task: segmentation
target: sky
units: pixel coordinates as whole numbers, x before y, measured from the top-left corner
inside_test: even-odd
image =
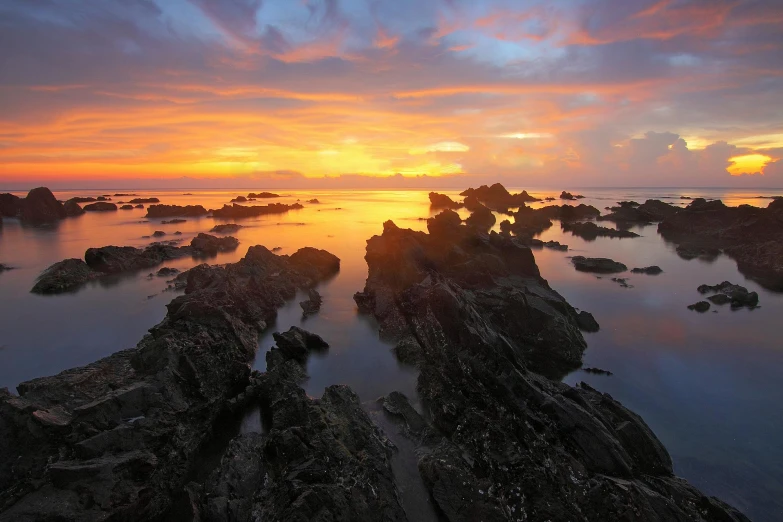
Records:
[[[783,0],[1,0],[0,5],[0,186],[205,186],[318,185],[325,178],[365,187],[377,184],[459,185],[500,181],[515,186],[656,186],[783,187]]]

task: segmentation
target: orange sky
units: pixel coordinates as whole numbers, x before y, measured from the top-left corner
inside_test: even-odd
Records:
[[[40,5],[14,0],[0,5],[0,32],[4,47],[15,51],[0,68],[0,184],[50,183],[171,178],[236,178],[254,180],[348,175],[467,176],[518,180],[518,184],[645,185],[722,185],[749,181],[783,187],[783,63],[783,6],[779,2],[568,0],[524,3],[499,0],[374,3],[356,0],[312,0],[301,2],[242,0],[107,1],[77,8],[63,0]]]

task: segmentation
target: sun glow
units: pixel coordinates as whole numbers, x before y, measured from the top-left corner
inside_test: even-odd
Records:
[[[748,174],[754,174],[761,173],[763,169],[772,159],[771,157],[761,154],[746,154],[748,155],[736,156],[729,159],[731,163],[727,170],[733,175],[736,176]]]

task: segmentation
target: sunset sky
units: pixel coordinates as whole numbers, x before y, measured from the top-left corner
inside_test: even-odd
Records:
[[[1,0],[0,19],[0,186],[113,184],[123,186],[165,183],[195,186],[219,183],[301,183],[303,178],[343,176],[361,185],[371,176],[427,176],[433,186],[452,179],[536,186],[783,186],[783,0],[548,0]]]

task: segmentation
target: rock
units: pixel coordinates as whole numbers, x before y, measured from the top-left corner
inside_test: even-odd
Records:
[[[202,233],[199,233],[191,242],[192,249],[198,253],[205,255],[212,256],[216,255],[221,252],[227,252],[235,250],[239,246],[239,241],[235,238],[230,236],[219,238],[218,237]]]
[[[177,219],[165,220],[161,221],[161,224],[178,224],[187,222],[187,220],[186,219],[176,218]]]
[[[577,315],[577,323],[579,327],[582,331],[595,333],[600,330],[600,326],[591,313],[584,311],[580,311]]]
[[[89,203],[99,201],[94,197],[74,197],[69,200],[69,201],[73,201],[78,204],[85,203]]]
[[[582,238],[588,241],[594,240],[598,237],[621,238],[628,238],[639,237],[639,235],[630,231],[611,229],[605,227],[601,227],[592,222],[561,222],[562,231],[570,232],[574,235]]]
[[[473,196],[467,196],[465,200],[464,206],[471,211],[471,215],[464,221],[468,226],[477,228],[478,230],[487,231],[494,226],[496,219],[491,210],[482,204]]]
[[[5,271],[13,270],[15,267],[10,266],[2,263],[0,263],[0,273],[4,272]]]
[[[683,210],[676,206],[657,200],[651,199],[640,205],[634,202],[619,202],[617,207],[612,207],[612,212],[597,219],[611,221],[623,224],[632,224],[643,225],[661,221]]]
[[[582,371],[592,374],[599,375],[611,376],[614,374],[610,371],[605,370],[598,368],[589,367],[585,368],[582,368]]]
[[[65,211],[66,217],[76,217],[84,214],[85,212],[77,202],[72,199],[66,201],[63,205]]]
[[[462,207],[462,204],[458,203],[454,201],[447,195],[441,194],[434,192],[429,192],[429,199],[431,203],[431,207],[434,209],[457,209]]]
[[[118,211],[117,205],[113,203],[107,202],[97,202],[86,205],[83,209],[84,211],[93,212]]]
[[[97,202],[102,202],[111,201],[111,197],[107,196],[103,195],[105,196],[98,196],[96,199]]]
[[[712,286],[706,285],[700,285],[697,290],[702,294],[716,294],[709,298],[713,303],[720,305],[730,303],[733,309],[745,307],[754,308],[758,306],[759,298],[758,293],[748,291],[747,288],[725,281],[717,285]]]
[[[134,208],[134,206],[130,204],[125,204],[121,206],[118,208],[121,210],[133,210]]]
[[[700,198],[693,200],[685,209],[669,217],[658,225],[658,230],[665,240],[678,245],[678,253],[698,251],[717,255],[721,251],[736,261],[738,269],[741,273],[769,289],[783,291],[783,199],[774,200],[765,208],[742,205],[735,207],[727,207],[720,201],[710,202]]]
[[[314,289],[309,289],[308,294],[308,299],[300,302],[300,306],[303,310],[303,318],[316,314],[320,309],[322,302],[322,298],[320,294]]]
[[[39,187],[31,190],[28,194],[27,197],[20,201],[19,217],[22,222],[33,224],[39,224],[54,223],[68,216],[63,204],[59,202],[48,188],[43,187]]]
[[[248,198],[256,199],[260,199],[267,198],[265,199],[274,198],[282,197],[279,195],[274,193],[268,192],[262,192],[258,193],[252,193],[248,194]]]
[[[556,205],[545,206],[536,211],[550,219],[557,219],[562,222],[575,221],[581,221],[587,219],[594,219],[600,217],[600,210],[590,205],[578,204],[580,205],[564,205],[560,206]]]
[[[618,283],[621,287],[626,288],[633,288],[633,285],[630,285],[627,278],[616,278],[616,277],[611,279],[613,282]]]
[[[106,274],[113,274],[151,268],[170,260],[176,259],[192,254],[191,250],[187,248],[181,248],[165,245],[151,245],[144,249],[126,246],[126,247],[109,246],[88,249],[85,254],[85,260],[87,265],[94,270]]]
[[[295,326],[292,326],[287,332],[281,333],[273,332],[273,337],[284,358],[294,360],[302,364],[306,361],[311,351],[322,351],[329,348],[329,344],[319,336]]]
[[[684,244],[676,246],[676,252],[680,258],[687,260],[698,259],[703,261],[712,262],[719,256],[721,252],[719,249],[707,247],[688,244]]]
[[[152,205],[147,208],[147,217],[152,218],[190,217],[198,217],[206,215],[208,212],[202,205],[189,205],[185,206],[173,205],[165,205],[159,204],[157,205]]]
[[[520,238],[528,240],[548,229],[552,226],[552,222],[543,210],[535,210],[524,205],[519,208],[517,212],[512,214],[515,220],[513,224],[507,220],[501,222],[500,227],[501,231],[508,233],[512,233]]]
[[[245,197],[243,196],[239,196],[229,201],[232,203],[241,203],[246,202],[249,200]]]
[[[163,231],[156,231],[151,235],[154,237],[162,237],[166,235],[167,234]]]
[[[313,283],[286,260],[257,245],[240,262],[218,267],[201,265],[188,271],[186,290],[168,305],[167,316],[134,348],[122,351],[89,365],[18,385],[19,397],[0,389],[0,520],[177,520],[195,470],[203,467],[209,442],[225,429],[227,408],[257,381],[260,399],[272,409],[271,430],[265,435],[266,447],[256,454],[271,472],[253,474],[253,460],[244,454],[233,470],[247,469],[248,475],[232,479],[235,489],[212,490],[240,495],[258,477],[254,507],[266,521],[276,514],[280,520],[301,520],[310,507],[323,514],[327,505],[342,515],[338,507],[357,510],[356,521],[364,514],[399,508],[389,461],[392,449],[362,410],[357,397],[344,387],[328,388],[322,399],[311,399],[287,377],[290,363],[264,378],[250,371],[263,325],[273,322],[277,308]],[[194,507],[214,496],[192,497]],[[313,504],[305,500],[315,494],[324,495]],[[296,502],[307,487],[314,492]]]
[[[170,267],[164,267],[160,269],[159,269],[156,275],[159,277],[171,277],[176,275],[180,273],[180,270]]]
[[[177,235],[182,235],[182,232],[180,231],[176,231],[172,234]]]
[[[623,264],[607,258],[587,258],[583,256],[575,256],[571,258],[573,266],[579,271],[607,274],[618,273],[627,271],[627,266]]]
[[[129,201],[128,203],[133,204],[143,204],[160,203],[160,199],[153,197],[151,198],[136,198]]]
[[[117,197],[133,197],[137,196],[137,194],[129,193],[116,193],[112,196]]]
[[[316,198],[314,198],[309,200],[308,199],[307,203],[312,204],[320,204],[320,201]]]
[[[50,266],[37,278],[36,282],[31,291],[32,293],[41,294],[53,294],[71,291],[79,288],[88,282],[97,278],[102,274],[92,269],[82,259],[66,259]]]
[[[706,301],[700,301],[688,306],[688,309],[696,312],[703,313],[707,312],[710,308],[710,303]]]
[[[476,189],[470,188],[464,191],[459,195],[474,198],[493,210],[504,211],[509,208],[515,208],[523,206],[528,202],[540,201],[540,199],[531,196],[525,191],[518,194],[510,194],[504,186],[498,182],[490,186],[483,185]]]
[[[265,215],[286,213],[290,210],[298,210],[304,207],[298,203],[289,205],[278,203],[258,206],[226,205],[223,208],[210,211],[215,219],[238,219],[254,217]]]
[[[136,204],[134,207],[134,208],[139,209],[143,209],[145,208],[143,204]]]
[[[442,519],[451,521],[564,520],[615,520],[624,516],[630,520],[748,520],[733,508],[706,496],[673,474],[670,456],[643,420],[607,395],[582,384],[573,388],[559,381],[564,370],[580,368],[585,343],[579,330],[576,312],[541,278],[531,252],[514,238],[496,233],[487,234],[465,225],[424,233],[400,229],[388,221],[381,236],[372,237],[367,244],[368,279],[363,291],[354,297],[361,311],[377,319],[382,339],[407,345],[401,352],[414,355],[419,372],[417,390],[429,416],[426,420],[413,409],[402,394],[390,395],[381,402],[415,445],[419,473]]]
[[[0,196],[0,217],[17,217],[21,211],[22,199],[15,195],[8,193],[2,193]]]
[[[213,227],[209,232],[222,233],[235,233],[240,229],[244,226],[237,224],[220,224]]]
[[[583,199],[585,196],[581,195],[574,195],[568,192],[564,191],[559,195],[560,199],[569,200]]]
[[[651,275],[659,275],[664,271],[659,267],[654,265],[650,266],[641,268],[634,268],[630,271],[633,273]]]

